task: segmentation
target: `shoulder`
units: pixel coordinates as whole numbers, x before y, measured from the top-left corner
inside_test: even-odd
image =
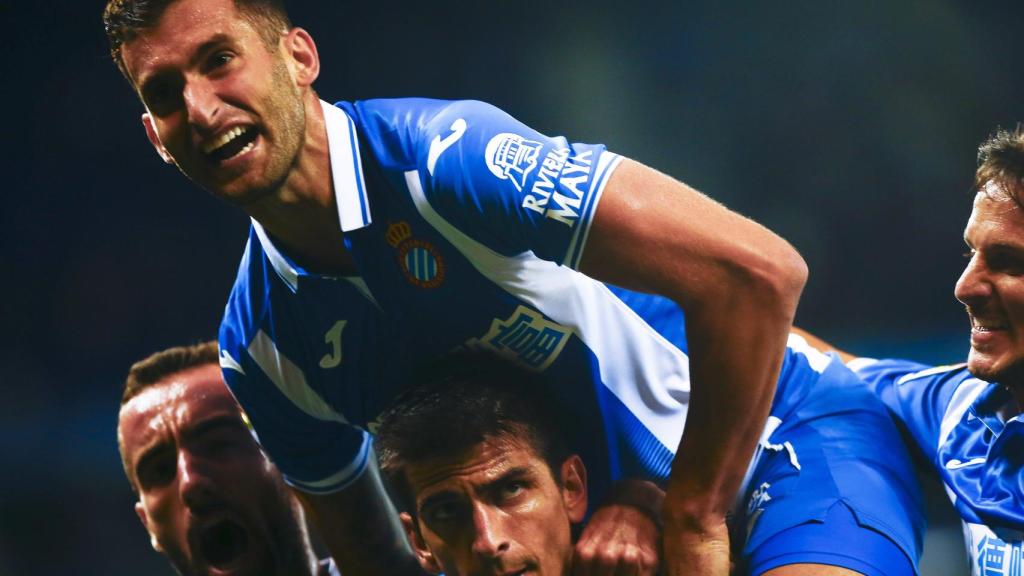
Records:
[[[884,377],[892,381],[895,386],[914,385],[919,386],[931,383],[953,383],[958,384],[972,377],[963,363],[933,366],[909,360],[892,358],[888,359],[879,359],[863,357],[849,361],[848,366],[861,377]]]
[[[438,145],[434,140],[457,134],[460,138],[468,125],[480,125],[512,118],[498,108],[480,101],[470,100],[445,100],[422,98],[400,98],[396,99],[372,99],[352,103],[340,102],[334,104],[350,115],[360,134],[384,166],[410,169],[424,162],[432,147],[436,149]]]

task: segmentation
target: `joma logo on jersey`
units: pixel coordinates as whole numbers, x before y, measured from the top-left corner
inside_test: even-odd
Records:
[[[522,207],[536,212],[570,227],[578,220],[579,211],[592,168],[593,152],[588,150],[575,157],[569,157],[569,149],[563,148],[550,151],[543,161],[534,184],[523,199]]]
[[[485,160],[488,168],[497,178],[510,180],[518,191],[522,193],[528,174],[536,168],[539,152],[543,145],[541,142],[529,140],[519,135],[510,133],[502,133],[493,137],[488,143],[485,149]]]
[[[1008,543],[992,536],[985,536],[978,543],[975,549],[979,576],[1021,576],[1022,552],[1022,541]]]
[[[540,313],[520,305],[507,320],[494,319],[487,333],[478,339],[472,339],[466,342],[466,347],[473,349],[484,348],[535,371],[543,371],[557,358],[572,333],[571,329],[545,319]]]

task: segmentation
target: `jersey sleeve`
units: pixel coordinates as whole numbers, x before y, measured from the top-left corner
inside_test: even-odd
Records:
[[[531,251],[541,258],[574,268],[578,267],[593,216],[607,180],[621,158],[609,152],[601,145],[570,143],[563,137],[548,137],[530,128],[493,106],[477,101],[450,102],[421,126],[416,145],[417,177],[408,182],[416,208],[430,222],[451,238],[465,237],[487,249],[509,256]]]
[[[934,367],[906,360],[890,359],[857,358],[847,364],[884,403],[892,414],[907,430],[927,458],[933,462],[936,458],[943,417],[953,394],[959,384],[962,365]]]
[[[321,494],[341,490],[360,476],[372,454],[370,434],[350,424],[309,386],[301,369],[278,351],[268,336],[262,330],[244,347],[233,341],[231,333],[222,328],[220,364],[227,384],[247,415],[257,441],[282,473],[288,484],[304,492]]]

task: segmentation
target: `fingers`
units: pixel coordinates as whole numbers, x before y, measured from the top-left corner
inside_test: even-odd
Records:
[[[582,538],[575,551],[573,565],[573,576],[655,576],[658,566],[658,556],[654,550],[640,545],[614,540],[610,541],[598,538]]]

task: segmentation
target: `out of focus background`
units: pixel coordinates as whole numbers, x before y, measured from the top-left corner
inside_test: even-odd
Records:
[[[724,2],[716,1],[547,2],[528,0],[478,3],[438,0],[430,2],[293,2],[292,17],[317,39],[323,66],[317,89],[327,101],[411,95],[489,100],[543,132],[598,143],[672,174],[782,234],[801,251],[812,269],[797,323],[853,352],[951,363],[965,357],[968,325],[951,289],[964,264],[961,234],[969,211],[977,145],[997,126],[1011,127],[1024,118],[1024,82],[1019,55],[1024,3],[997,0]],[[243,214],[211,198],[160,161],[147,142],[139,120],[142,109],[108,57],[100,18],[103,0],[0,1],[3,65],[3,191],[0,320],[0,574],[172,574],[152,549],[132,510],[133,496],[122,473],[115,441],[116,414],[123,378],[130,363],[158,349],[213,337],[247,233]],[[939,497],[923,574],[965,575],[958,526]]]

